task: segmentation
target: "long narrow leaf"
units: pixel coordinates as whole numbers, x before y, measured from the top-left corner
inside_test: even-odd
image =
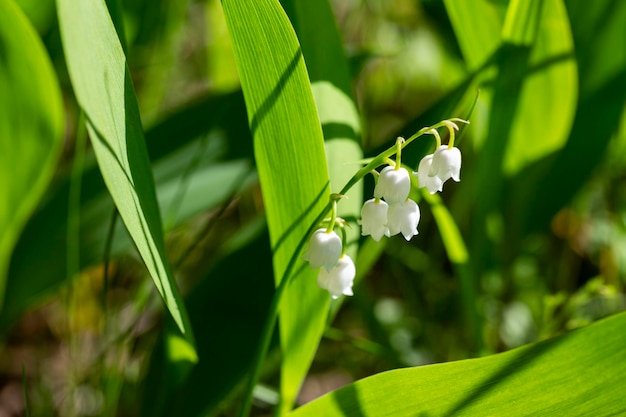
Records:
[[[223,0],[223,6],[234,49],[238,69],[246,102],[250,127],[253,135],[255,154],[267,216],[272,249],[276,285],[282,280],[291,258],[310,225],[328,201],[329,187],[322,132],[300,46],[288,19],[277,0]],[[285,405],[292,403],[298,391],[302,377],[312,359],[325,324],[329,296],[316,286],[316,273],[300,260],[294,270],[299,272],[284,293],[280,331],[284,366],[281,375]]]
[[[61,33],[70,77],[78,100],[86,115],[88,129],[103,177],[125,224],[139,251],[153,280],[173,318],[181,331],[190,342],[194,339],[165,253],[160,213],[155,194],[154,183],[143,136],[143,132],[134,90],[127,67],[124,53],[113,24],[103,1],[71,0],[59,0],[57,3]]]
[[[359,140],[361,131],[359,117],[352,94],[348,63],[330,5],[328,0],[283,0],[282,3],[292,22],[302,48],[311,81],[311,85],[324,135],[331,190],[338,193],[359,167],[353,163],[363,158]],[[286,355],[286,359],[294,359],[294,363],[284,362],[281,409],[278,414],[288,411],[293,405],[301,382],[310,366],[310,362],[306,362],[296,355]],[[291,313],[298,310],[301,300],[297,298],[283,300],[285,312],[281,317],[282,325],[289,321],[288,327],[301,333],[309,332],[319,340],[322,334],[319,328],[306,328],[301,325],[301,316]],[[363,198],[362,187],[353,187],[339,205],[337,214],[348,219],[353,219],[359,216]],[[358,226],[347,229],[347,242],[354,242],[348,246],[347,253],[356,260],[357,246],[360,234]],[[303,315],[311,314],[302,310]]]

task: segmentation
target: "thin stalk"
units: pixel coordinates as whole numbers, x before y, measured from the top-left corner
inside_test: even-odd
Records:
[[[337,209],[337,201],[336,199],[332,199],[331,206],[331,215],[329,224],[327,228],[326,233],[330,233],[333,232],[336,223]]]

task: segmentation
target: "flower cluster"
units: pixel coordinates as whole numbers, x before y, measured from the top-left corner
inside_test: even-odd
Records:
[[[420,188],[426,188],[430,194],[441,192],[446,181],[452,179],[456,182],[460,182],[461,156],[460,150],[454,146],[455,131],[459,130],[455,122],[469,123],[460,119],[450,119],[428,128],[424,128],[408,139],[397,138],[395,152],[391,149],[376,158],[361,171],[367,172],[376,168],[386,161],[387,165],[380,172],[372,171],[377,178],[373,197],[363,204],[359,223],[362,227],[362,236],[370,236],[378,242],[383,236],[389,237],[400,234],[408,241],[418,233],[417,227],[420,219],[420,209],[416,202],[409,197],[411,189],[411,174],[401,165],[401,152],[404,146],[416,138],[426,133],[434,135],[437,142],[435,153],[424,156],[419,164],[417,172],[412,173],[416,179]],[[343,295],[353,295],[352,287],[356,271],[354,262],[345,252],[345,221],[336,217],[336,204],[341,195],[333,194],[331,198],[332,214],[327,227],[321,227],[312,234],[304,257],[313,269],[320,268],[317,280],[318,286],[329,291],[333,299]],[[438,127],[447,127],[450,133],[448,145],[442,145],[438,131]],[[336,224],[342,232],[342,238],[334,231]],[[396,154],[395,162],[386,157]],[[353,182],[363,177],[356,174]]]

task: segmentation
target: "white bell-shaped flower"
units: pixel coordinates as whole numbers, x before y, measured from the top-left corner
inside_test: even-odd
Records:
[[[395,203],[390,205],[388,211],[388,220],[389,234],[392,236],[401,233],[408,242],[413,236],[418,234],[417,228],[420,218],[420,211],[418,206],[415,201],[408,198],[404,204]]]
[[[361,219],[359,223],[362,227],[362,236],[371,235],[375,241],[379,241],[383,235],[388,235],[389,233],[387,225],[388,205],[385,201],[375,198],[365,201],[361,211]]]
[[[305,260],[309,261],[311,268],[315,269],[322,266],[329,272],[337,263],[342,251],[342,242],[340,237],[333,231],[328,232],[325,228],[320,228],[314,232],[310,239],[308,247],[303,257]]]
[[[430,194],[434,194],[438,191],[442,191],[443,185],[443,181],[439,177],[435,175],[431,176],[429,174],[431,167],[433,158],[433,154],[429,154],[424,157],[420,162],[418,167],[418,171],[413,173],[413,174],[417,176],[419,187],[423,187],[427,188]]]
[[[432,163],[428,175],[431,176],[438,176],[443,183],[450,178],[459,183],[460,179],[461,159],[461,154],[459,149],[455,147],[449,148],[446,144],[438,147],[433,155]]]
[[[319,287],[328,290],[334,300],[342,294],[352,296],[353,294],[352,287],[356,273],[356,269],[353,261],[349,256],[344,254],[339,259],[336,265],[329,272],[322,268],[319,272],[317,282]]]
[[[411,185],[409,172],[404,168],[395,169],[395,167],[387,166],[381,172],[374,190],[374,198],[384,198],[386,202],[390,204],[397,203],[403,204],[407,198],[410,191]]]

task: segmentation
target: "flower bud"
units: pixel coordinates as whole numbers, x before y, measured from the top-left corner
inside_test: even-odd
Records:
[[[397,203],[403,204],[409,194],[411,186],[409,172],[404,168],[395,169],[395,167],[387,166],[381,172],[379,176],[378,181],[374,190],[374,198],[384,198],[386,202],[390,204]]]
[[[353,294],[352,287],[356,272],[355,266],[353,260],[347,255],[342,255],[339,259],[336,265],[329,271],[322,269],[319,272],[317,282],[319,287],[328,290],[334,300],[342,294],[351,296]]]

